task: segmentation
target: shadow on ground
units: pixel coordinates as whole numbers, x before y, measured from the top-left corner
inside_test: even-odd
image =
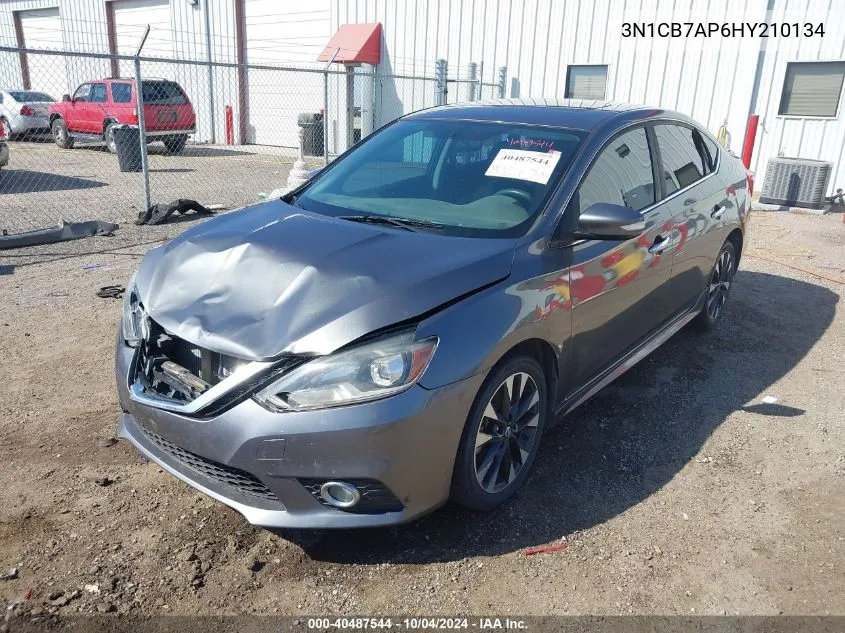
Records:
[[[492,513],[473,513],[451,504],[409,525],[381,529],[330,531],[281,531],[279,535],[300,545],[312,559],[346,563],[395,563],[418,564],[459,559],[470,556],[492,556],[550,542],[607,521],[655,493],[698,453],[706,440],[730,414],[744,408],[751,415],[791,415],[794,424],[801,424],[803,410],[791,408],[781,410],[747,405],[796,366],[827,329],[834,317],[838,295],[820,286],[776,275],[741,271],[737,274],[725,317],[715,332],[705,336],[686,328],[649,357],[547,432],[533,472],[520,494]]]
[[[70,190],[81,190],[106,186],[107,183],[94,180],[35,171],[26,170],[4,169],[0,177],[0,195],[11,194],[50,192]]]

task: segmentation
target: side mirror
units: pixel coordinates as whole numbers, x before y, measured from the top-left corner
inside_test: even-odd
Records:
[[[630,239],[639,235],[646,229],[645,220],[639,212],[624,206],[608,203],[596,203],[587,208],[580,216],[578,222],[578,236],[593,239],[618,240]]]
[[[69,94],[63,94],[62,99],[63,102],[70,102],[71,100],[71,98]]]
[[[307,176],[308,180],[311,180],[321,172],[323,168],[321,167],[309,171],[307,172]]]

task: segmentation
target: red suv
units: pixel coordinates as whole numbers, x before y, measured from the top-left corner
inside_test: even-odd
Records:
[[[137,96],[134,81],[123,79],[105,79],[81,84],[72,96],[64,95],[61,102],[50,105],[50,122],[53,138],[58,146],[65,149],[73,147],[74,140],[101,140],[105,142],[109,151],[115,153],[116,149],[112,127],[116,124],[138,124]],[[146,135],[149,141],[162,141],[169,152],[176,153],[183,151],[188,135],[195,133],[196,119],[192,103],[182,88],[174,81],[160,79],[142,80]]]

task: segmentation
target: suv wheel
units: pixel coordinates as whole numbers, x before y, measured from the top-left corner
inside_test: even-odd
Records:
[[[117,153],[115,138],[114,137],[113,122],[110,121],[106,123],[104,134],[104,140],[107,148],[110,153],[115,154]]]
[[[471,509],[490,510],[510,498],[523,483],[537,454],[547,415],[547,396],[543,370],[537,361],[528,356],[518,356],[508,361],[488,376],[473,406],[463,433],[456,461],[451,494],[453,500]]]
[[[163,142],[168,152],[172,154],[180,153],[184,148],[186,144],[187,138],[186,134],[180,136],[172,137],[168,137],[163,140]]]
[[[704,306],[695,320],[697,327],[703,331],[708,331],[714,328],[721,319],[736,269],[736,258],[734,245],[728,240],[722,247],[711,272],[707,290],[707,296]]]
[[[61,118],[56,118],[51,125],[51,132],[56,145],[63,149],[68,149],[73,147],[74,141],[70,136],[65,121]]]

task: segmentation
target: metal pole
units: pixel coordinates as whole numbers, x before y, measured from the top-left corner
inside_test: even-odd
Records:
[[[498,84],[499,98],[504,98],[506,90],[507,69],[506,65],[499,68],[498,80]]]
[[[438,59],[435,63],[435,92],[436,90],[435,101],[436,105],[445,105],[447,102],[447,61],[444,59]]]
[[[323,140],[324,152],[324,166],[328,165],[329,126],[328,123],[329,108],[328,110],[328,79],[329,75],[328,70],[336,57],[339,53],[340,48],[337,48],[329,60],[324,68],[323,75],[324,82],[323,89],[323,126],[324,136]]]
[[[140,54],[150,30],[150,25],[147,26],[138,46],[134,62],[135,76],[136,105],[138,113],[138,118],[140,145],[141,159],[143,175],[145,204],[144,209],[146,211],[152,206],[150,189],[149,174],[144,108]]]
[[[468,100],[472,101],[476,100],[477,76],[477,64],[471,61],[468,68],[469,90],[469,96]]]
[[[478,64],[478,74],[477,99],[483,99],[483,85],[484,69],[484,65],[483,61]]]
[[[215,107],[213,81],[213,69],[212,65],[213,61],[212,44],[210,25],[210,21],[209,0],[205,0],[204,7],[204,13],[208,66],[208,86],[211,135],[210,139],[211,143],[215,143],[216,139]]]

